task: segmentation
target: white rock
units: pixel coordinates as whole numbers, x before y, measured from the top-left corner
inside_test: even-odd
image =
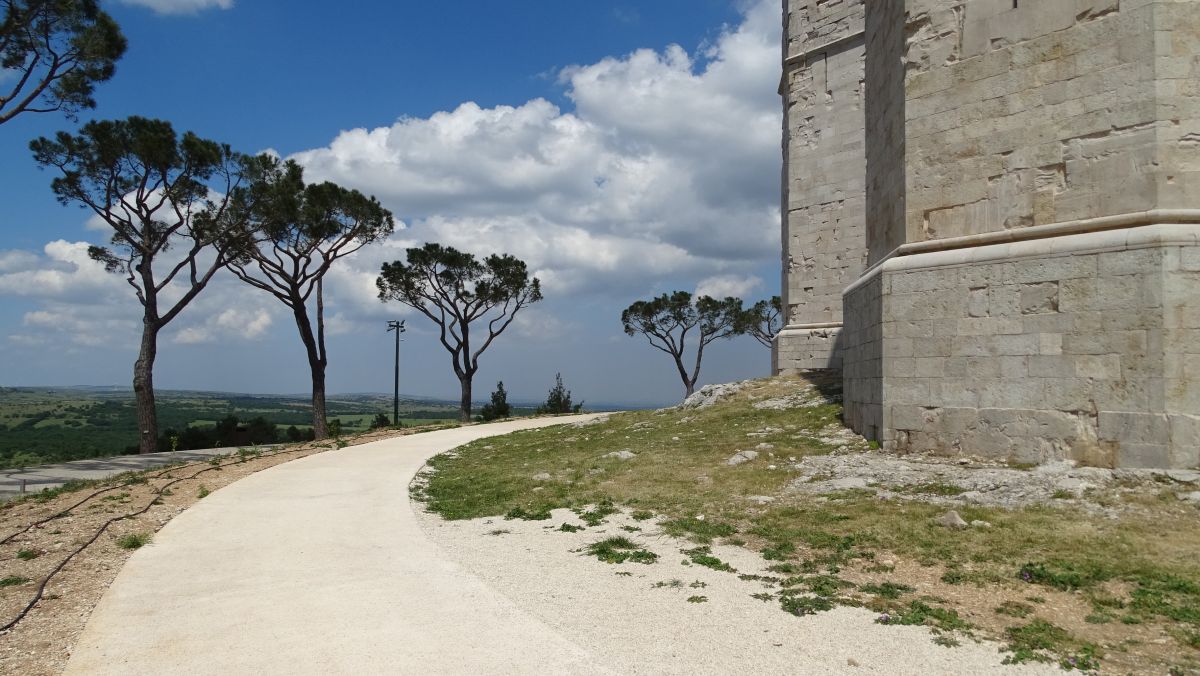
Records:
[[[548,481],[552,480],[552,476],[548,473],[543,472],[535,475],[531,478],[535,481]]]
[[[971,527],[987,529],[992,527],[992,524],[989,522],[981,520],[974,520],[969,523]]]
[[[1166,473],[1169,478],[1177,482],[1184,483],[1200,483],[1200,471],[1188,470],[1168,470]]]
[[[736,466],[752,460],[758,457],[758,452],[750,450],[743,451],[739,450],[734,455],[727,459],[726,464],[730,466]]]
[[[776,445],[769,443],[764,442],[758,444],[755,448],[760,451],[769,451],[774,449]]]
[[[845,477],[824,482],[823,487],[826,491],[852,490],[861,489],[865,489],[869,487],[869,483],[867,479],[860,477]]]
[[[1200,504],[1200,491],[1191,491],[1193,492],[1177,493],[1176,496],[1180,500],[1189,502],[1195,504]]]
[[[609,457],[624,461],[632,459],[636,457],[636,454],[627,449],[609,453],[603,457]]]
[[[761,505],[769,504],[775,500],[775,498],[770,496],[748,496],[747,500],[755,503]]]
[[[944,527],[952,529],[960,529],[967,528],[969,525],[956,511],[952,510],[935,519],[935,523]]]

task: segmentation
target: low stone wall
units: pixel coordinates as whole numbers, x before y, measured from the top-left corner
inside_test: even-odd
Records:
[[[839,347],[841,327],[832,325],[813,327],[786,327],[775,336],[772,352],[772,372],[776,374],[793,374],[817,370],[838,369],[842,367],[841,351]]]
[[[845,293],[844,372],[847,421],[854,429],[896,451],[981,455],[1032,463],[1067,458],[1096,466],[1190,468],[1200,464],[1200,225],[1155,225],[892,257],[870,272]]]

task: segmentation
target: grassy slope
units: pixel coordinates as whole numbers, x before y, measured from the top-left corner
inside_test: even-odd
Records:
[[[1146,499],[1118,521],[1092,516],[1075,509],[1045,506],[1012,511],[969,507],[958,510],[966,520],[988,520],[994,527],[952,533],[930,522],[946,509],[919,502],[882,502],[866,491],[849,491],[829,499],[782,492],[789,479],[787,458],[832,451],[827,425],[839,426],[840,406],[834,403],[780,411],[753,409],[752,402],[801,390],[807,385],[796,378],[758,382],[731,400],[706,409],[616,414],[603,424],[528,431],[477,442],[432,460],[428,485],[416,490],[433,510],[450,519],[517,514],[535,515],[555,507],[581,507],[607,501],[668,516],[667,530],[702,542],[718,537],[762,552],[783,576],[800,573],[791,580],[774,580],[783,609],[803,613],[834,603],[862,603],[888,613],[891,621],[955,628],[964,616],[983,633],[1007,638],[1017,659],[1040,659],[1051,653],[1085,666],[1093,656],[1107,651],[1109,662],[1123,670],[1162,672],[1171,667],[1200,665],[1200,529],[1195,508],[1178,503],[1168,495]],[[765,442],[775,447],[752,462],[732,468],[724,463],[732,454]],[[916,591],[900,593],[885,584],[920,580]],[[625,462],[605,454],[628,449],[638,456]],[[746,499],[750,496],[775,496],[766,507]],[[816,607],[798,592],[809,592],[818,587]],[[856,585],[867,594],[847,594],[837,590]],[[533,479],[541,473],[551,474],[550,482]]]

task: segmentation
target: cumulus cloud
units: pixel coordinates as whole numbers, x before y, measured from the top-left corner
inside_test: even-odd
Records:
[[[305,167],[308,181],[330,180],[377,196],[399,219],[396,235],[337,263],[324,283],[329,336],[376,329],[382,321],[408,315],[403,307],[378,301],[374,282],[382,262],[404,258],[405,248],[432,240],[480,255],[506,251],[526,261],[545,288],[548,300],[513,328],[526,336],[556,336],[573,327],[553,320],[555,305],[588,296],[624,306],[632,297],[674,288],[696,288],[715,295],[743,295],[761,286],[762,265],[777,259],[780,214],[778,205],[780,108],[775,91],[779,74],[779,13],[777,0],[762,0],[746,7],[742,21],[692,52],[675,45],[558,69],[555,80],[570,104],[567,110],[543,98],[486,108],[472,102],[425,117],[402,117],[390,126],[344,130],[324,146],[291,155]],[[58,325],[80,331],[78,341],[103,336],[135,339],[141,310],[125,282],[86,257],[87,243],[55,241],[40,252],[0,251],[0,294],[27,296],[42,305],[8,341],[16,345]],[[259,341],[274,333],[293,339],[288,312],[278,301],[223,274],[170,326],[164,339],[184,344],[229,340]],[[232,0],[121,0],[166,14],[232,7]],[[107,227],[94,217],[85,223],[100,244]]]
[[[376,195],[411,227],[399,236],[408,241],[439,241],[481,255],[503,250],[527,261],[550,292],[606,294],[617,298],[652,287],[665,280],[693,280],[720,274],[745,274],[777,255],[780,105],[774,92],[778,77],[778,3],[765,0],[747,8],[744,20],[693,55],[677,45],[561,69],[558,80],[576,110],[566,111],[544,99],[486,109],[470,102],[425,118],[404,117],[390,126],[341,132],[328,146],[293,154],[311,180],[331,180]]]
[[[179,15],[194,14],[210,8],[229,9],[234,6],[234,0],[119,0],[122,4],[145,7],[161,15]]]
[[[750,293],[762,285],[762,279],[756,276],[720,275],[704,279],[696,286],[695,296],[710,296],[714,298],[736,297],[746,299]]]

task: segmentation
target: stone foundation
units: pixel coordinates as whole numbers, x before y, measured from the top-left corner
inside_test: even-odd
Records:
[[[1200,224],[1155,224],[1145,226],[905,255],[903,250],[870,271],[844,295],[845,391],[847,422],[859,432],[898,452],[968,453],[1028,462],[1069,459],[1096,466],[1190,468],[1200,464],[1200,233]]]
[[[793,374],[817,370],[842,369],[842,359],[839,345],[842,326],[830,324],[812,327],[786,327],[775,336],[772,352],[772,371],[777,374]]]

